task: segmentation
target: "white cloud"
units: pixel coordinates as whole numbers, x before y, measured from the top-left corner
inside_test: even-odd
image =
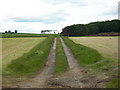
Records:
[[[118,15],[117,16],[118,6],[118,1],[120,0],[0,0],[0,31],[10,30],[14,30],[16,29],[20,32],[40,32],[40,30],[47,29],[56,29],[60,31],[67,25],[82,23],[87,23],[97,21],[108,20],[117,19]]]

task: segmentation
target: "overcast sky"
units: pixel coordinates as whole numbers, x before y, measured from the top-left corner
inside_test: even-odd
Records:
[[[40,33],[41,30],[47,30],[45,29],[52,30],[50,29],[58,30],[59,32],[66,26],[74,24],[85,24],[90,22],[99,21],[110,20],[119,18],[118,17],[118,4],[119,0],[0,0],[0,31],[2,32],[6,30],[10,30],[14,31],[15,29],[19,31],[17,32]]]

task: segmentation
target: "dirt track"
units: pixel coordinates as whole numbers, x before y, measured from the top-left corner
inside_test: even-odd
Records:
[[[69,66],[69,70],[67,72],[60,76],[52,79],[47,83],[50,85],[52,86],[50,87],[59,87],[64,88],[62,87],[69,88],[95,88],[100,86],[97,86],[98,82],[98,81],[94,75],[91,75],[87,73],[84,69],[80,67],[76,59],[72,53],[69,47],[67,47],[62,39],[63,38],[60,38],[64,49],[64,51],[66,55],[68,62]]]
[[[45,67],[44,67],[42,71],[41,71],[34,77],[32,79],[20,82],[17,83],[13,85],[14,84],[8,85],[4,85],[4,87],[17,88],[94,88],[99,87],[101,86],[97,84],[100,82],[94,75],[92,75],[88,74],[84,69],[80,67],[77,61],[73,55],[70,49],[67,47],[62,39],[63,38],[60,38],[66,55],[68,62],[69,66],[69,70],[62,75],[60,76],[55,76],[54,69],[55,65],[55,61],[56,45],[56,38],[55,38],[53,46],[51,49],[50,53],[48,57],[48,60]]]

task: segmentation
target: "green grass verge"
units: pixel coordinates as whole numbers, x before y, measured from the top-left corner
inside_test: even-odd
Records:
[[[106,76],[104,75],[105,73],[108,77],[117,76],[118,72],[118,69],[116,64],[110,60],[108,60],[100,55],[96,50],[82,45],[74,43],[74,42],[66,37],[63,37],[64,42],[70,47],[74,55],[78,61],[78,62],[80,65],[81,66],[87,69],[89,73],[93,73],[92,74],[104,77]],[[109,86],[118,88],[116,87],[118,82],[117,80],[119,80],[117,79],[115,80],[113,80],[106,84],[105,86]]]
[[[35,34],[25,33],[21,33],[11,34],[7,34],[3,33],[0,37],[4,38],[8,38],[21,37],[42,37],[55,36],[55,37],[59,35],[57,34]]]
[[[62,44],[59,37],[57,39],[57,43],[56,56],[56,62],[55,71],[57,75],[61,75],[62,74],[66,71],[67,71],[68,67],[68,64],[67,59],[64,52],[62,45]]]
[[[91,48],[78,44],[75,43],[71,40],[66,37],[63,38],[64,41],[67,45],[68,46],[70,47],[74,55],[78,61],[81,66],[83,66],[87,64],[92,64],[97,62],[101,60],[102,60],[102,56],[95,50]]]
[[[50,48],[51,48],[53,43],[54,37],[49,37],[47,38],[43,41],[41,42],[37,45],[30,51],[27,53],[26,53],[21,57],[17,59],[12,61],[5,70],[5,73],[9,75],[13,75],[19,77],[28,76],[28,75],[30,76],[36,72],[37,72],[41,69],[42,69],[46,61],[49,54]]]
[[[116,69],[115,62],[110,61],[112,60],[107,60],[107,59],[101,56],[101,54],[98,54],[100,53],[96,50],[82,45],[74,43],[74,42],[66,37],[63,37],[64,42],[70,47],[74,55],[78,61],[78,62],[81,66],[86,67],[90,69],[99,71],[100,70],[106,71],[113,68],[114,66]]]

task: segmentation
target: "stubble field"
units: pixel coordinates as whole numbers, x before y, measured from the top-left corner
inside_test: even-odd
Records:
[[[86,45],[84,46],[90,47],[95,49],[104,57],[109,59],[116,60],[117,62],[118,58],[118,37],[70,37],[70,39],[71,39],[75,42],[79,44]]]
[[[45,38],[46,37],[42,37],[38,38],[3,38],[2,41],[2,65],[4,69],[12,60],[18,59],[17,58],[22,56],[23,54],[28,52],[39,43],[43,41]]]

